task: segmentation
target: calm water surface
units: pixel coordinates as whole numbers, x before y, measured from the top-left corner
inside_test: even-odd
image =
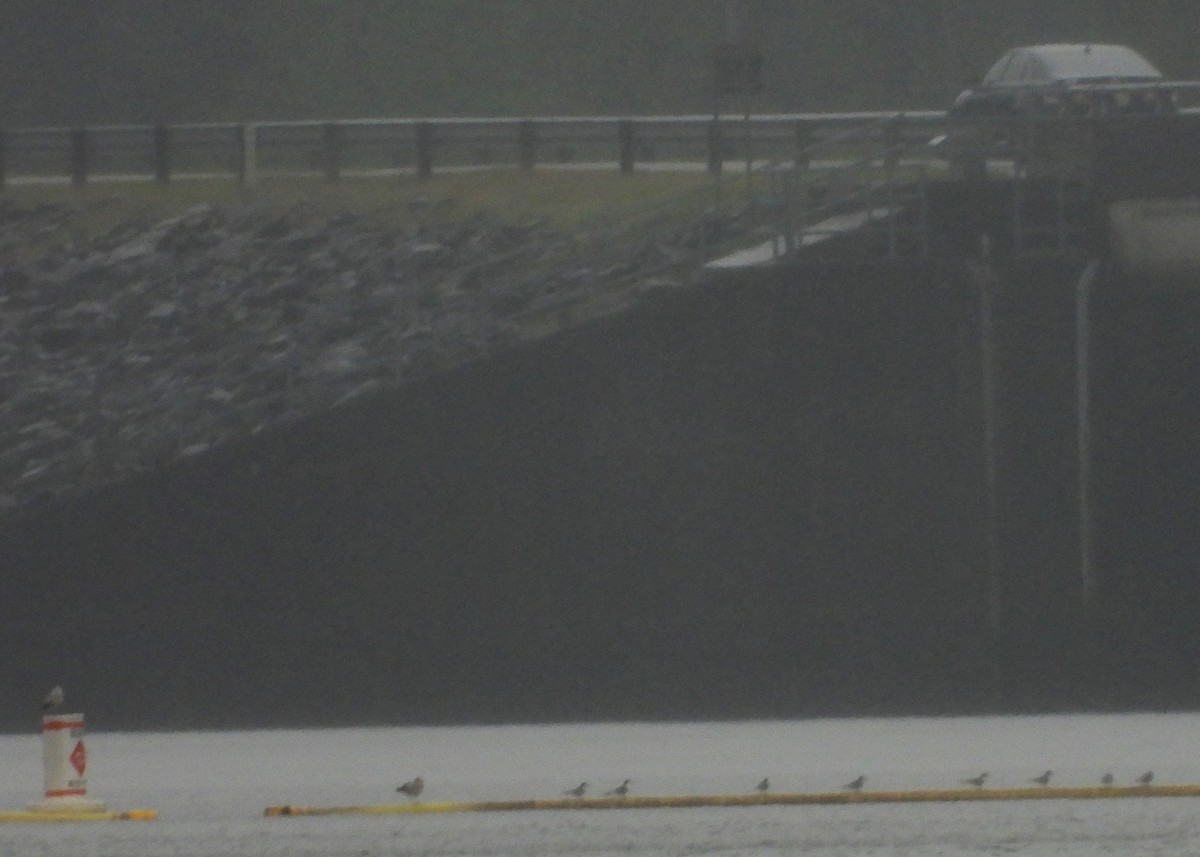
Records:
[[[1056,785],[1095,784],[1107,770],[1124,783],[1151,769],[1158,783],[1200,783],[1200,714],[998,718],[821,720],[778,722],[572,725],[133,734],[93,732],[88,738],[90,792],[117,810],[152,807],[161,814],[155,823],[0,825],[0,855],[118,857],[284,855],[479,855],[946,855],[1200,855],[1200,799],[1185,798],[956,804],[730,808],[264,819],[261,810],[273,804],[352,805],[396,802],[395,785],[419,774],[428,782],[423,801],[552,797],[586,779],[599,792],[630,777],[635,794],[746,793],[765,775],[777,791],[832,791],[862,773],[874,789],[947,787],[987,769],[996,787],[1025,785],[1031,777],[1051,767]],[[32,736],[0,736],[0,809],[17,809],[40,797],[40,742]]]

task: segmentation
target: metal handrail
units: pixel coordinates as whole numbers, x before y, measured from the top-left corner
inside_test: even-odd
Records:
[[[755,151],[778,155],[796,150],[799,129],[817,140],[839,140],[843,131],[884,124],[902,115],[912,126],[936,129],[944,119],[943,111],[889,112],[805,113],[735,116],[730,114],[655,116],[429,117],[304,120],[269,120],[245,123],[113,124],[78,127],[29,127],[0,131],[0,184],[25,180],[69,180],[76,184],[109,177],[153,177],[163,182],[181,178],[220,175],[251,183],[261,173],[312,174],[335,180],[353,171],[372,174],[413,172],[426,178],[436,170],[503,164],[525,168],[552,162],[583,161],[632,173],[637,164],[652,161],[704,164],[712,171],[737,157],[739,145],[752,145]]]
[[[777,215],[771,230],[778,236],[773,243],[773,256],[791,255],[802,249],[805,237],[834,235],[840,228],[821,225],[834,216],[856,210],[866,213],[869,222],[878,208],[886,211],[887,253],[889,257],[898,256],[900,232],[916,233],[919,255],[928,255],[930,246],[928,231],[926,171],[918,166],[916,181],[902,179],[898,172],[901,162],[910,157],[918,163],[929,156],[928,137],[921,135],[919,144],[905,141],[903,133],[907,114],[893,113],[852,128],[843,129],[825,139],[814,141],[800,150],[791,162],[771,164],[766,168],[777,176],[771,186],[780,195],[773,208]],[[814,155],[830,150],[857,151],[856,155],[817,169],[812,168]],[[901,227],[896,220],[903,202],[915,198],[918,220],[914,227]],[[825,187],[844,186],[814,206],[810,197],[812,189],[818,182]]]

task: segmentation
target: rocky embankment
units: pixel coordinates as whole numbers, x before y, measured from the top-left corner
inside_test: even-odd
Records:
[[[126,223],[101,237],[53,242],[77,212],[65,204],[23,208],[0,199],[0,512],[77,493],[248,436],[607,312],[628,307],[648,290],[681,285],[716,239],[736,231],[736,217],[687,222],[659,218],[651,225],[561,233],[537,223],[511,225],[483,215],[398,228],[352,213],[314,222],[300,210],[260,204],[197,207],[161,223]]]

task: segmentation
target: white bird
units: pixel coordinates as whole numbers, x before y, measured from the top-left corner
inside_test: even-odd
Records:
[[[423,791],[424,787],[424,780],[419,776],[397,787],[396,791],[407,795],[412,799],[417,799]]]
[[[976,788],[982,788],[988,777],[988,772],[984,772],[977,776],[978,777],[971,778],[961,781],[963,785],[970,785]]]
[[[44,712],[56,710],[62,706],[64,701],[64,692],[62,686],[55,686],[45,696],[41,707]]]
[[[564,795],[579,798],[583,798],[588,788],[588,784],[586,781],[581,783],[576,787],[563,792]]]
[[[630,780],[627,779],[620,785],[608,791],[606,794],[610,796],[623,797],[627,796],[629,792]]]

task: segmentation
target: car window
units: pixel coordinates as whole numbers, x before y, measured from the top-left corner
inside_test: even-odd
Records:
[[[984,79],[984,85],[996,85],[1007,86],[1025,82],[1029,73],[1030,57],[1027,52],[1021,49],[1013,49],[1006,53],[989,71]]]
[[[983,80],[983,84],[995,84],[1002,80],[1009,65],[1018,51],[1010,50],[1003,55],[988,71]]]
[[[1061,80],[1112,79],[1158,79],[1162,74],[1146,59],[1134,51],[1123,46],[1103,45],[1087,45],[1083,46],[1048,46],[1042,49],[1050,77]]]
[[[1006,84],[1015,84],[1025,82],[1028,78],[1028,72],[1030,60],[1027,54],[1022,54],[1015,56],[1003,75],[1002,82]]]
[[[1029,51],[1021,51],[1016,53],[1005,70],[1001,82],[1007,85],[1016,85],[1045,82],[1048,77],[1047,70],[1044,64],[1037,55]]]
[[[1026,64],[1022,78],[1022,82],[1039,83],[1050,82],[1052,76],[1041,58],[1036,55],[1030,53],[1026,55]]]

